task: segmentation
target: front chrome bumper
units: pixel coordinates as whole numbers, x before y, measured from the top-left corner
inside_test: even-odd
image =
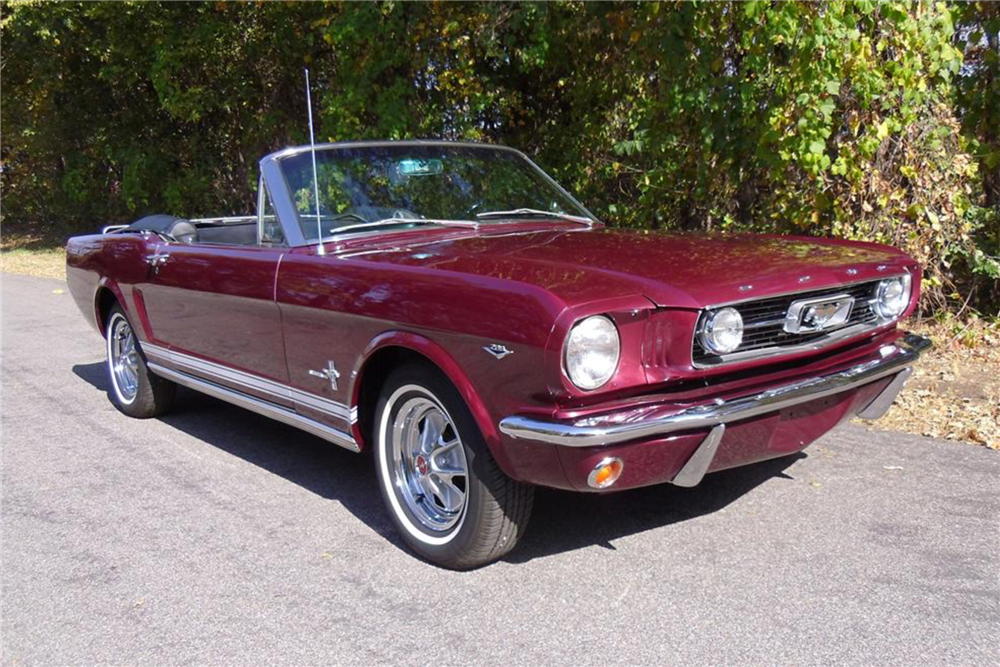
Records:
[[[866,419],[878,419],[888,409],[912,371],[911,365],[931,343],[929,339],[913,334],[908,334],[895,342],[880,348],[875,358],[844,370],[771,389],[755,394],[679,410],[661,406],[620,412],[568,422],[541,419],[524,416],[509,416],[500,421],[500,432],[513,438],[570,447],[588,447],[617,444],[629,441],[661,436],[679,431],[707,428],[715,431],[708,441],[721,439],[723,429],[715,429],[727,423],[757,416],[857,388],[888,376],[897,376],[857,415]]]

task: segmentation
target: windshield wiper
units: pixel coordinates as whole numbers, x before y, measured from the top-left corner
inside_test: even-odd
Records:
[[[338,235],[344,232],[358,230],[398,225],[403,224],[430,224],[442,226],[448,226],[477,229],[479,225],[477,221],[468,220],[430,219],[424,218],[388,218],[375,221],[356,224],[332,228],[331,235]]]
[[[594,222],[592,219],[559,212],[547,211],[529,208],[518,208],[513,210],[501,211],[489,211],[476,214],[477,219],[492,217],[514,217],[523,216],[546,217],[561,219],[591,226]]]

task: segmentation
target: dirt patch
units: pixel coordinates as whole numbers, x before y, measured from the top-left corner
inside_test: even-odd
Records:
[[[892,430],[983,445],[1000,450],[1000,324],[973,320],[962,324],[956,322],[930,323],[914,326],[913,330],[932,339],[935,347],[924,354],[915,366],[913,376],[891,409],[881,420],[869,425],[873,428]]]
[[[21,249],[0,251],[0,270],[5,272],[50,278],[65,279],[65,251],[59,247],[58,249],[34,250]]]
[[[5,231],[0,239],[0,270],[5,272],[51,278],[65,279],[65,235],[54,229],[35,226],[12,233]]]

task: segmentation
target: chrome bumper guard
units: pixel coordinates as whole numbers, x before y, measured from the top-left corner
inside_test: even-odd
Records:
[[[571,447],[588,447],[617,444],[629,441],[661,436],[684,430],[713,429],[672,483],[686,486],[696,484],[703,474],[684,474],[689,467],[704,468],[696,459],[711,462],[727,423],[757,416],[860,387],[893,374],[895,379],[857,414],[863,419],[877,419],[886,412],[912,372],[912,364],[931,343],[929,339],[913,334],[908,334],[895,342],[880,348],[875,358],[847,369],[746,396],[693,407],[661,416],[654,414],[663,411],[662,407],[625,411],[569,422],[561,422],[522,416],[509,416],[500,421],[500,432],[513,438]]]

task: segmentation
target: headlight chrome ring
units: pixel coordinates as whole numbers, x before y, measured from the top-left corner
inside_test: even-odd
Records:
[[[607,383],[613,376],[617,369],[620,357],[620,338],[614,322],[608,316],[598,315],[585,318],[574,324],[568,335],[564,346],[563,359],[564,372],[575,386],[587,392],[596,389]]]
[[[876,292],[876,296],[872,305],[875,312],[882,320],[887,321],[897,318],[905,311],[909,303],[911,295],[912,280],[909,274],[885,279],[879,282]]]
[[[699,341],[706,350],[714,354],[725,354],[733,352],[738,348],[742,342],[744,327],[741,314],[734,308],[727,307],[708,312],[705,317],[699,333]]]

